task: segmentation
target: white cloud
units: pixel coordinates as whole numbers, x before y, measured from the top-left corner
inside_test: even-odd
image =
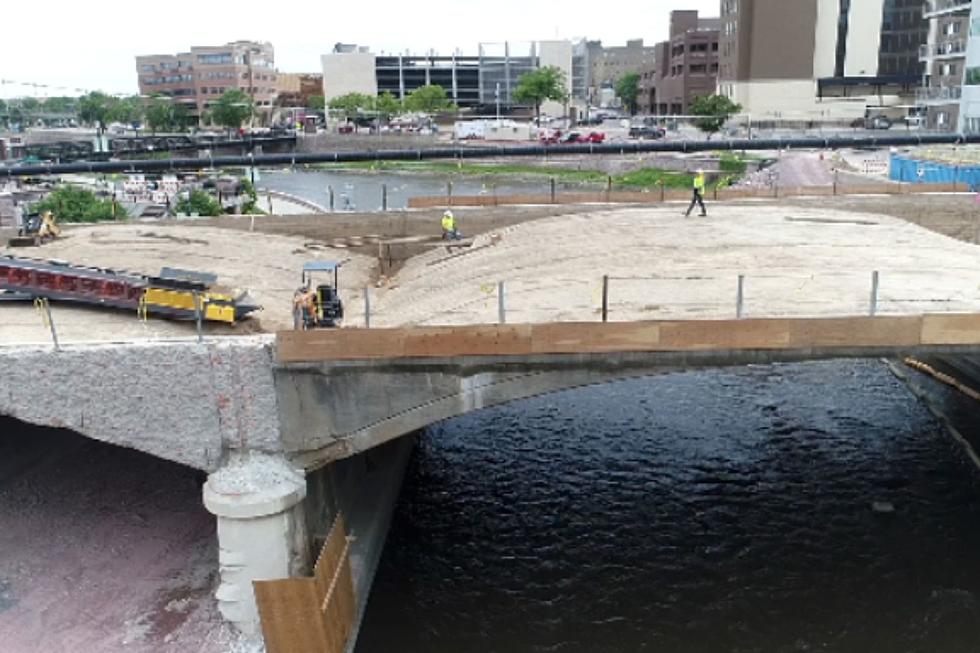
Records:
[[[644,38],[649,44],[666,38],[669,12],[673,9],[698,9],[705,15],[717,15],[720,0],[621,0],[605,5],[595,1],[558,2],[502,0],[490,4],[476,0],[426,0],[419,2],[380,0],[365,2],[274,3],[243,0],[234,3],[203,0],[171,0],[155,3],[114,0],[50,0],[42,6],[27,2],[7,2],[2,10],[3,36],[0,40],[0,79],[46,85],[63,89],[0,84],[0,96],[74,94],[75,89],[136,93],[135,55],[183,51],[194,45],[214,45],[238,39],[268,40],[275,46],[277,68],[289,72],[317,72],[320,57],[338,41],[368,45],[375,51],[450,52],[457,48],[474,55],[479,41],[524,41],[585,36],[611,45],[622,44],[629,38]]]

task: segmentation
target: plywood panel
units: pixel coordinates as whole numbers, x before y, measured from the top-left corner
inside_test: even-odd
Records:
[[[277,354],[280,362],[401,358],[408,357],[431,358],[466,356],[493,356],[537,354],[681,351],[888,347],[903,348],[924,345],[944,345],[980,344],[980,315],[866,317],[805,319],[704,320],[619,323],[564,323],[521,325],[487,325],[368,330],[334,330],[327,332],[290,332],[281,335]]]
[[[277,333],[277,354],[280,361],[291,362],[310,360],[310,352],[315,351],[317,359],[332,359],[343,360],[399,357],[403,356],[405,331],[396,329],[322,329],[309,331],[285,331]]]
[[[343,516],[338,514],[325,541],[314,567],[314,577],[321,600],[327,596],[334,578],[336,570],[344,554],[346,543],[346,529]]]
[[[486,325],[484,326],[415,328],[406,334],[404,340],[403,355],[408,357],[458,356],[471,355],[525,355],[531,353],[531,325]]]
[[[332,651],[324,620],[319,608],[318,596],[313,579],[302,578],[271,581],[255,581],[254,587],[267,653],[321,653]]]
[[[581,353],[600,352],[645,351],[656,349],[660,341],[660,327],[658,323],[569,323],[537,324],[532,327],[531,344],[533,353]]]
[[[922,330],[921,341],[923,345],[959,345],[980,343],[980,315],[927,315],[922,318]]]
[[[790,321],[790,346],[794,348],[829,347],[910,347],[919,345],[922,325],[921,317],[913,317],[843,318],[835,318],[815,320],[796,319]]]

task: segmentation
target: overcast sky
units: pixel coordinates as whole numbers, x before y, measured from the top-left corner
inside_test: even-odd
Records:
[[[374,51],[423,53],[432,48],[448,55],[458,48],[466,54],[475,54],[479,41],[523,41],[583,37],[602,40],[606,45],[620,45],[630,38],[642,38],[650,44],[665,39],[670,9],[698,9],[705,15],[718,15],[720,0],[620,0],[604,3],[596,0],[563,2],[551,0],[498,0],[489,3],[476,0],[375,0],[367,2],[275,2],[196,0],[170,0],[155,3],[114,0],[49,0],[45,2],[4,2],[0,43],[0,79],[69,89],[27,87],[8,83],[0,84],[0,96],[79,94],[75,89],[127,93],[138,92],[134,58],[137,54],[162,54],[188,50],[193,45],[217,45],[240,39],[271,41],[275,48],[277,69],[284,72],[318,72],[320,55],[329,52],[335,42],[366,44]]]

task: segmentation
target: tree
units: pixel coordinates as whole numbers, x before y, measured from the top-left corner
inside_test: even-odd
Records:
[[[113,102],[113,98],[101,92],[92,92],[79,98],[78,107],[78,111],[79,119],[84,123],[96,125],[100,133],[105,131],[106,125],[110,120]]]
[[[388,122],[394,116],[400,113],[403,109],[403,103],[390,92],[385,92],[378,96],[376,103],[376,108],[382,120]]]
[[[139,96],[130,96],[130,97],[118,99],[114,97],[111,103],[110,115],[110,119],[115,122],[119,122],[128,125],[133,125],[139,123],[143,117],[144,107],[142,102]]]
[[[189,197],[182,198],[176,203],[175,210],[177,213],[189,215],[195,213],[200,216],[207,216],[214,217],[222,214],[222,208],[218,200],[207,193],[203,191],[194,189],[190,192]]]
[[[6,102],[2,99],[0,99],[0,125],[7,125],[9,121],[9,117],[8,106]]]
[[[43,200],[33,205],[32,209],[40,213],[50,211],[62,222],[94,222],[111,220],[127,217],[124,209],[115,204],[112,200],[100,199],[91,191],[71,186],[61,186],[55,190]]]
[[[566,77],[562,70],[553,66],[548,66],[523,74],[518,80],[513,96],[518,102],[534,105],[536,118],[540,118],[540,106],[544,101],[549,100],[560,102],[565,102],[568,98]]]
[[[71,114],[76,112],[76,106],[77,102],[76,98],[70,97],[51,97],[45,99],[42,104],[44,112],[56,114]]]
[[[223,94],[216,102],[212,104],[210,113],[211,119],[215,124],[231,129],[239,129],[244,122],[252,116],[254,105],[252,98],[246,93],[239,89],[231,89]]]
[[[627,73],[616,82],[615,89],[617,95],[629,110],[631,115],[636,113],[636,103],[639,92],[639,82],[640,76],[636,73]]]
[[[307,103],[307,108],[319,111],[323,111],[326,105],[324,96],[316,94],[308,97]]]
[[[441,111],[451,111],[455,110],[455,106],[449,99],[445,91],[441,86],[435,85],[426,85],[418,88],[411,92],[405,99],[404,106],[409,111],[431,114]]]
[[[733,102],[727,97],[723,95],[705,95],[694,98],[690,106],[690,113],[695,116],[703,116],[695,121],[695,126],[710,137],[722,128],[732,115],[739,113],[742,109],[741,105]]]
[[[183,105],[176,103],[166,95],[157,95],[151,99],[145,110],[146,121],[151,130],[155,132],[159,130],[166,131],[176,131],[184,129],[190,120],[187,110]]]
[[[372,111],[375,104],[375,100],[372,96],[355,92],[334,98],[330,101],[329,105],[330,109],[343,113],[345,120],[350,121],[362,111]]]

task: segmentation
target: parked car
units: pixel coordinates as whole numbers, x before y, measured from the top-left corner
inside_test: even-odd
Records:
[[[660,126],[643,124],[645,125],[639,125],[631,126],[629,130],[629,137],[637,139],[662,139],[665,135],[665,129]]]

